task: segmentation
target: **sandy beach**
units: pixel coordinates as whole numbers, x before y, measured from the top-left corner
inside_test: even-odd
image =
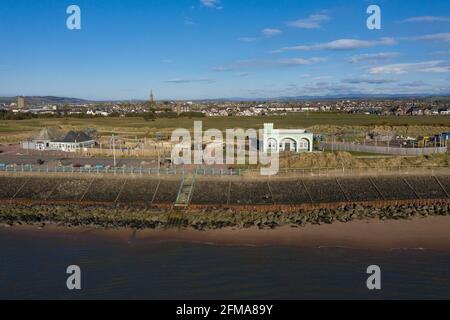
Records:
[[[287,227],[281,227],[274,230],[261,230],[254,228],[241,230],[233,229],[208,230],[204,231],[171,229],[165,230],[143,230],[90,228],[80,227],[70,228],[48,225],[43,228],[32,226],[1,227],[0,232],[29,233],[37,237],[67,237],[78,240],[100,239],[106,241],[119,241],[137,245],[142,243],[173,242],[202,243],[207,245],[228,246],[286,246],[309,247],[342,247],[358,249],[389,250],[409,248],[413,249],[450,250],[450,216],[436,217],[418,218],[410,220],[390,220],[386,221],[376,220],[355,221],[346,223],[337,222],[330,225],[309,225],[297,228]]]

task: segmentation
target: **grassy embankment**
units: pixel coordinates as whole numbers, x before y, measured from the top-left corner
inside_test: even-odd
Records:
[[[395,156],[377,157],[369,155],[360,154],[356,155],[346,152],[325,152],[327,153],[313,154],[293,154],[280,158],[280,168],[368,168],[380,168],[419,167],[449,167],[449,154],[438,154],[426,156],[410,157]]]
[[[37,132],[44,127],[59,127],[66,130],[72,129],[79,130],[87,128],[96,128],[101,135],[109,135],[114,131],[119,134],[153,138],[156,132],[163,132],[169,134],[176,128],[193,128],[193,120],[203,121],[203,129],[215,128],[221,130],[229,128],[260,129],[265,122],[273,122],[278,128],[308,128],[315,133],[329,134],[342,132],[349,136],[364,136],[370,130],[376,130],[381,131],[394,130],[399,134],[414,136],[436,134],[450,129],[450,117],[403,117],[387,116],[355,115],[331,113],[305,113],[285,116],[251,117],[212,117],[193,119],[186,118],[170,119],[158,119],[154,121],[146,121],[141,118],[96,118],[78,119],[74,118],[54,119],[40,119],[0,121],[0,136],[7,134],[12,140],[15,133],[20,135],[26,132]]]

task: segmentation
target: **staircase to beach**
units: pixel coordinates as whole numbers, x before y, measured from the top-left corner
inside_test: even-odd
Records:
[[[179,190],[176,201],[175,202],[173,206],[175,208],[179,208],[184,209],[188,207],[190,203],[195,183],[196,177],[195,175],[190,175],[183,177],[182,181],[181,181]]]
[[[166,229],[176,227],[181,228],[184,223],[184,216],[185,210],[189,205],[191,200],[194,187],[195,183],[195,175],[190,176],[184,176],[180,184],[180,186],[176,200],[173,205],[172,211],[169,215],[168,220],[166,225]]]

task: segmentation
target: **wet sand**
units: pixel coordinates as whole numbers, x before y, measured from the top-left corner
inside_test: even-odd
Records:
[[[285,246],[308,247],[342,247],[358,249],[388,250],[397,249],[422,249],[450,251],[450,216],[436,217],[418,218],[411,220],[391,220],[385,221],[377,220],[357,221],[345,223],[336,222],[330,225],[309,225],[299,228],[281,227],[274,230],[244,229],[225,229],[204,231],[171,229],[167,230],[146,230],[118,229],[84,228],[86,227],[68,228],[49,225],[43,228],[39,228],[35,226],[26,226],[0,227],[0,232],[10,232],[17,233],[26,232],[36,237],[69,238],[82,241],[87,240],[116,241],[125,242],[135,245],[149,243],[170,242],[202,243],[207,245],[230,246]]]

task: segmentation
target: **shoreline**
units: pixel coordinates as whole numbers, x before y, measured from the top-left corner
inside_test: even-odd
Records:
[[[305,248],[340,248],[371,250],[395,250],[404,249],[450,251],[450,216],[434,216],[430,217],[420,217],[409,220],[388,220],[384,221],[376,219],[352,221],[347,223],[337,222],[327,225],[308,225],[301,227],[293,227],[285,226],[270,230],[261,230],[257,228],[239,229],[227,228],[207,231],[169,229],[153,230],[148,229],[138,230],[129,228],[115,229],[84,227],[66,227],[54,225],[49,225],[42,227],[28,225],[5,227],[4,225],[0,227],[0,233],[17,234],[33,237],[48,237],[55,238],[66,237],[78,241],[112,241],[129,245],[142,245],[168,242],[217,246],[247,246],[251,247],[272,246],[283,246]]]
[[[0,204],[0,224],[15,225],[28,224],[42,226],[50,224],[69,227],[84,227],[125,228],[142,230],[149,229],[157,230],[178,229],[190,229],[200,231],[234,228],[239,229],[257,228],[262,230],[267,229],[275,229],[286,226],[295,228],[311,225],[325,225],[340,222],[347,222],[371,219],[390,220],[408,220],[419,217],[450,216],[450,206],[447,200],[421,204],[413,203],[381,206],[354,204],[343,204],[336,208],[323,208],[290,210],[256,211],[251,208],[226,208],[191,209],[180,211],[168,209],[158,209],[146,207],[118,207],[80,204],[76,205],[60,205]]]

